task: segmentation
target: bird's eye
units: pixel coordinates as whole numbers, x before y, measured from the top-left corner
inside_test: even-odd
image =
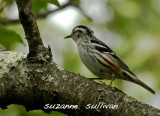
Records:
[[[77,36],[79,39],[80,35],[80,34],[78,34]]]
[[[74,33],[73,34],[78,38],[83,34],[83,31],[81,30],[76,30],[72,32]]]
[[[77,35],[78,33],[77,37],[79,38],[82,34],[83,32],[80,30],[76,31],[78,32]]]
[[[92,30],[91,32],[94,34],[94,32]]]

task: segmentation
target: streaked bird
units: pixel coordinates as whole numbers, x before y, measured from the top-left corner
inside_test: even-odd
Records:
[[[89,28],[85,26],[81,25],[80,25],[78,26],[77,26],[73,29],[71,34],[70,35],[65,37],[65,39],[68,38],[72,38],[75,42],[77,45],[79,54],[82,61],[87,68],[95,75],[99,77],[99,79],[106,79],[111,80],[110,85],[111,87],[113,79],[121,79],[129,81],[137,84],[143,87],[152,93],[155,94],[155,91],[143,82],[137,78],[137,76],[133,73],[131,71],[127,65],[109,48],[106,44],[101,41],[95,36],[93,31]]]

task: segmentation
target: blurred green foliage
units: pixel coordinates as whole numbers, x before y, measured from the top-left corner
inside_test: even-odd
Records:
[[[160,64],[158,59],[160,58],[159,50],[160,48],[160,32],[160,25],[159,21],[160,17],[159,4],[157,0],[154,1],[150,0],[125,0],[121,1],[115,0],[108,0],[107,5],[111,7],[114,12],[114,19],[109,22],[106,25],[109,29],[117,33],[122,37],[124,46],[126,45],[124,44],[128,44],[131,45],[125,48],[125,52],[123,54],[123,50],[118,50],[117,52],[119,52],[123,57],[125,54],[125,58],[128,62],[133,70],[150,71],[154,74],[154,80],[155,78],[160,76]],[[157,79],[158,83],[156,83],[156,87],[157,85],[159,89],[160,87],[160,79]]]
[[[32,3],[32,7],[34,11],[34,12],[37,16],[38,14],[47,10],[47,3],[40,0],[33,0]]]
[[[44,2],[47,3],[51,3],[59,7],[61,7],[58,1],[56,0],[39,0]]]
[[[116,32],[120,32],[126,35],[128,35],[127,36],[126,40],[129,37],[135,36],[137,33],[138,32],[144,32],[142,31],[153,33],[153,32],[155,33],[159,32],[160,26],[159,20],[160,16],[158,11],[156,11],[156,7],[153,5],[156,4],[156,0],[155,1],[149,0],[140,0],[142,1],[136,0],[126,0],[122,1],[114,0],[109,0],[108,3],[109,7],[110,5],[114,11],[114,19],[109,23],[107,25],[110,29],[117,30]]]
[[[16,46],[18,45],[15,43],[19,43],[24,44],[22,39],[19,34],[18,35],[15,31],[5,28],[4,26],[0,25],[0,44],[6,48],[11,50],[12,49]]]
[[[38,15],[39,14],[47,11],[47,4],[50,3],[51,3],[59,7],[61,7],[58,1],[56,0],[32,0],[32,4],[33,8],[35,14]]]
[[[78,73],[81,67],[81,62],[78,54],[74,54],[70,55],[72,53],[74,53],[74,50],[70,48],[70,46],[73,46],[69,43],[66,45],[69,46],[69,47],[67,47],[65,51],[62,52],[63,58],[66,58],[62,61],[64,61],[63,64],[64,64],[63,67],[65,69],[73,72]]]
[[[56,111],[53,111],[48,114],[43,112],[42,110],[35,110],[27,112],[26,111],[24,107],[25,106],[17,105],[11,104],[13,105],[9,105],[7,108],[7,109],[2,110],[1,108],[0,111],[0,116],[68,116],[64,114]]]

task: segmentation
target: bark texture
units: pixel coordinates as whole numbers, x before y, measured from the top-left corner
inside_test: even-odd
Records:
[[[76,110],[67,109],[63,110],[58,110],[58,111],[69,114],[71,116],[88,116],[92,115],[97,116],[130,116],[128,115],[135,116],[156,116],[160,115],[160,110],[146,104],[140,102],[124,93],[116,88],[110,87],[103,85],[101,85],[95,82],[80,75],[61,69],[53,62],[51,64],[35,63],[30,63],[25,59],[22,61],[18,61],[16,66],[11,67],[9,72],[4,74],[0,79],[0,107],[5,109],[7,105],[12,104],[19,104],[25,106],[28,112],[30,110],[40,109],[46,112],[56,109],[47,110],[43,108],[47,104],[69,104],[78,105],[78,109]],[[114,109],[110,108],[105,109],[101,108],[95,109],[86,109],[87,104],[93,104],[91,105],[102,103],[102,102],[107,105],[110,104],[118,105],[118,108]]]
[[[44,62],[48,60],[49,58],[51,61],[52,57],[50,56],[52,56],[50,48],[49,46],[49,49],[48,49],[44,47],[42,40],[40,36],[39,30],[37,25],[35,16],[32,9],[32,0],[16,0],[16,2],[18,7],[19,15],[19,19],[23,27],[25,34],[29,47],[29,49],[28,60],[32,60],[32,62],[39,61],[44,61]]]

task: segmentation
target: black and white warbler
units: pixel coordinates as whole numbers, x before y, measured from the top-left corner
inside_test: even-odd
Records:
[[[65,37],[65,39],[67,38],[71,38],[76,42],[78,49],[80,57],[85,66],[95,75],[99,77],[101,79],[107,79],[111,80],[110,86],[112,85],[112,81],[115,79],[121,79],[129,81],[137,84],[143,87],[152,93],[155,94],[155,91],[152,89],[147,85],[138,79],[136,75],[131,72],[129,68],[113,51],[104,43],[95,37],[94,32],[89,28],[85,26],[81,25],[77,26],[72,30],[72,31],[71,35]]]

